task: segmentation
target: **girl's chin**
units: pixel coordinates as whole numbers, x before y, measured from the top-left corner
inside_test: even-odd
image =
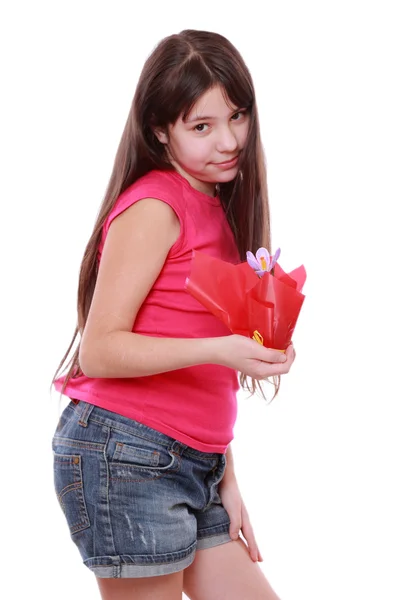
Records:
[[[193,171],[187,168],[185,171],[188,177],[196,181],[202,186],[212,186],[218,183],[227,183],[234,180],[237,175],[239,170],[237,165],[228,169],[204,169],[204,171]]]
[[[237,176],[238,172],[238,169],[239,168],[236,167],[217,173],[216,172],[215,181],[219,183],[226,183],[232,181]]]

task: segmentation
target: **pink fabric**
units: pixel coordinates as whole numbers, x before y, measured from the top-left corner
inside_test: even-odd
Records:
[[[161,272],[138,314],[133,328],[134,332],[150,336],[182,338],[212,337],[229,335],[230,331],[185,290],[185,282],[190,273],[193,248],[237,265],[240,259],[233,236],[220,201],[194,189],[187,180],[175,171],[152,171],[132,184],[118,199],[114,208],[105,223],[99,250],[99,260],[110,224],[114,218],[138,200],[148,197],[160,199],[171,206],[179,218],[181,229],[179,238],[171,249]],[[224,453],[233,438],[233,430],[237,414],[236,393],[239,387],[237,373],[230,368],[209,364],[196,366],[151,376],[135,378],[90,378],[83,376],[70,380],[64,394],[136,420],[201,451]],[[64,377],[60,377],[54,386],[60,391]]]

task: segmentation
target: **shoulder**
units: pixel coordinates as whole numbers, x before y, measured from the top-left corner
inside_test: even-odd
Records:
[[[177,195],[182,195],[182,183],[179,177],[174,170],[169,171],[153,170],[138,179],[122,193],[120,199],[136,197],[138,195],[144,194],[144,197],[154,197],[163,196],[168,197]]]
[[[183,234],[186,209],[184,194],[182,192],[182,185],[179,179],[174,176],[175,171],[163,171],[155,170],[146,174],[138,179],[125,190],[118,198],[113,208],[104,223],[102,235],[102,246],[110,226],[114,219],[123,213],[132,213],[129,209],[142,200],[146,200],[146,215],[151,218],[152,211],[159,211],[159,215],[167,215],[165,209],[167,204],[175,214],[179,223]]]
[[[153,170],[138,179],[132,184],[121,194],[117,200],[110,216],[114,217],[125,210],[137,201],[147,198],[151,198],[159,200],[169,204],[182,220],[186,209],[186,202],[182,187],[182,183],[176,175],[175,171],[169,171]]]

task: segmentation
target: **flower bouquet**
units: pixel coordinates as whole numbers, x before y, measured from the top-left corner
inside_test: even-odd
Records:
[[[266,248],[260,248],[255,254],[247,251],[247,261],[236,265],[221,260],[194,250],[191,271],[186,281],[186,290],[208,310],[223,322],[233,333],[251,337],[264,346],[284,352],[290,344],[293,332],[305,297],[301,292],[306,279],[306,272],[303,265],[288,273],[284,272],[277,261],[280,255],[280,248],[272,258]]]

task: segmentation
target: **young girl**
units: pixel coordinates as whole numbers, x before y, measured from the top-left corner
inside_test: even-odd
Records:
[[[250,376],[252,393],[259,381],[272,376],[277,390],[280,375],[288,372],[295,357],[292,345],[284,355],[243,336],[233,335],[185,290],[185,282],[190,273],[193,248],[233,263],[244,261],[246,251],[270,246],[267,185],[252,78],[238,51],[221,35],[191,29],[162,40],[145,63],[116,157],[108,188],[81,265],[78,295],[78,325],[70,346],[57,371],[57,377],[79,332],[81,339],[65,375],[54,379],[55,387],[72,400],[62,413],[53,439],[55,488],[72,536],[87,567],[95,573],[103,600],[177,600],[184,593],[193,600],[268,600],[277,599],[257,563],[261,558],[235,476],[230,446],[237,412],[238,372],[243,385]]]

